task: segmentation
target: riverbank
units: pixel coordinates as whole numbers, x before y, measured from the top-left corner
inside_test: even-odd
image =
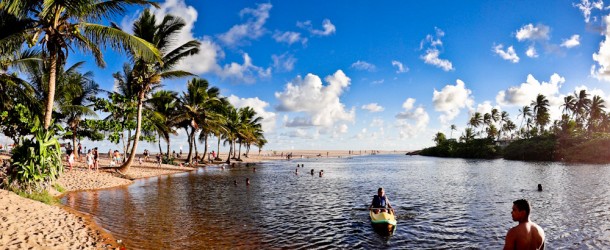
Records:
[[[22,197],[14,193],[0,189],[0,231],[4,233],[0,237],[0,246],[17,249],[30,248],[84,249],[95,248],[112,248],[117,247],[116,240],[101,229],[89,217],[64,209],[61,205],[55,206],[49,205]],[[110,160],[107,155],[100,154],[100,171],[92,171],[87,169],[84,161],[78,161],[70,172],[67,167],[65,171],[56,182],[64,189],[64,193],[74,191],[103,189],[132,184],[132,179],[145,178],[195,170],[196,168],[178,166],[166,164],[159,166],[151,158],[140,165],[136,158],[130,170],[123,176],[118,175],[111,169],[106,169],[110,164]],[[230,160],[235,164],[258,163],[268,161],[285,160],[291,152],[293,160],[303,159],[349,157],[377,154],[404,154],[406,151],[376,151],[364,150],[360,151],[334,150],[288,150],[286,151],[268,151],[252,153],[247,157],[242,155],[241,161]],[[202,164],[197,167],[213,166],[218,164]],[[227,154],[220,154],[220,159],[227,159]],[[62,195],[55,191],[54,195]],[[3,159],[10,156],[3,155]],[[182,161],[187,156],[183,155]]]

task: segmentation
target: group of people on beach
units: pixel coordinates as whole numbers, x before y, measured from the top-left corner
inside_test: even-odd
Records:
[[[514,200],[511,213],[513,221],[520,223],[508,230],[505,240],[504,250],[515,249],[524,249],[531,250],[545,249],[545,234],[543,229],[535,223],[530,221],[529,218],[531,207],[528,201],[524,199]],[[373,196],[373,199],[369,208],[375,213],[386,212],[394,215],[394,210],[382,187],[378,188],[378,194]],[[538,183],[538,191],[542,191],[542,186]]]
[[[82,143],[78,143],[76,149],[73,149],[70,143],[65,146],[69,171],[72,170],[75,165],[77,160],[80,161],[83,155],[86,150],[86,147],[83,149]],[[97,171],[99,164],[98,158],[99,160],[99,155],[98,148],[96,147],[93,149],[89,149],[85,155],[85,161],[89,170],[93,170]]]

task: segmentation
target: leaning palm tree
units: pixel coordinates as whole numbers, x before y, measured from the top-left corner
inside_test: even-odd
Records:
[[[527,118],[532,116],[532,114],[531,107],[526,105],[527,106],[523,106],[520,110],[519,108],[519,113],[517,117],[521,117],[522,119],[520,127],[520,130],[523,126],[523,124]]]
[[[14,31],[12,35],[0,41],[0,48],[7,44],[26,43],[31,46],[40,44],[43,52],[43,58],[49,62],[49,76],[48,80],[44,121],[44,129],[48,128],[51,123],[55,94],[57,70],[66,62],[70,49],[77,48],[91,53],[100,67],[106,66],[99,45],[109,44],[116,49],[125,49],[141,57],[151,60],[160,60],[158,50],[151,44],[137,37],[124,32],[119,29],[94,23],[123,12],[131,5],[157,5],[149,1],[139,0],[116,0],[112,1],[92,0],[74,0],[70,1],[60,0],[33,1],[13,0],[5,0],[0,3],[0,9],[27,23],[22,29]]]
[[[159,50],[162,57],[160,61],[155,61],[137,54],[133,54],[133,72],[134,78],[137,88],[137,115],[135,135],[132,148],[128,160],[117,170],[123,173],[127,171],[131,165],[134,159],[140,137],[142,122],[142,114],[143,104],[150,91],[156,86],[160,85],[162,79],[191,76],[192,74],[188,72],[174,69],[180,61],[186,57],[193,55],[199,52],[199,47],[200,43],[196,40],[192,40],[180,45],[176,46],[175,42],[179,33],[186,24],[181,18],[167,15],[158,23],[156,17],[147,9],[142,14],[134,23],[133,29],[134,35],[154,45]]]
[[[468,123],[468,125],[474,127],[475,129],[479,127],[483,122],[483,118],[481,114],[482,113],[477,112],[476,111],[470,119]]]
[[[572,115],[572,117],[575,113],[575,109],[577,100],[576,100],[575,96],[569,95],[568,95],[564,97],[564,103],[561,105],[563,108],[562,112],[565,114]]]
[[[170,150],[170,135],[175,134],[174,125],[175,125],[174,118],[177,112],[177,93],[166,90],[160,90],[153,93],[151,98],[146,101],[146,109],[151,113],[151,117],[153,120],[153,128],[156,132],[158,136],[159,153],[162,154],[161,141],[164,140],[167,144],[167,154]]]
[[[595,95],[592,100],[591,103],[589,110],[588,130],[591,131],[595,131],[597,127],[601,125],[603,118],[604,110],[606,107],[604,103],[606,102],[600,97],[601,96]]]

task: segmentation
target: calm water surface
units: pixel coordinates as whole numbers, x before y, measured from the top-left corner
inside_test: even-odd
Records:
[[[478,160],[448,159],[398,155],[378,155],[373,156],[333,159],[304,159],[258,164],[255,171],[244,166],[223,169],[214,166],[187,173],[138,180],[130,186],[89,192],[70,193],[61,200],[64,204],[85,213],[92,215],[98,224],[124,242],[128,249],[275,248],[304,249],[348,248],[443,249],[469,248],[496,249],[502,248],[507,230],[516,224],[511,219],[512,200],[527,198],[532,204],[531,219],[543,227],[547,234],[547,248],[609,249],[610,242],[610,165],[570,165],[559,163],[530,163],[500,160]],[[375,233],[370,225],[367,208],[379,186],[384,186],[388,197],[397,211],[398,228],[393,236],[385,236]],[[538,182],[544,186],[543,193],[536,190]],[[306,165],[295,174],[297,163]],[[251,186],[245,186],[245,178],[250,178]],[[323,168],[325,174],[320,178],[317,173]],[[316,175],[308,174],[312,168]]]

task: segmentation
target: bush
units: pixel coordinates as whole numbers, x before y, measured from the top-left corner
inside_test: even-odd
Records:
[[[27,198],[45,203],[46,204],[53,205],[58,203],[59,202],[58,198],[54,197],[47,192],[48,191],[38,192],[34,192],[30,193],[22,191],[16,190],[16,193],[21,196],[25,198]]]
[[[508,145],[504,150],[504,158],[510,160],[537,161],[552,161],[555,159],[554,154],[557,142],[557,138],[553,135],[545,135],[543,136],[539,136],[527,139],[518,140]]]
[[[426,148],[421,151],[419,155],[442,157],[470,158],[483,159],[488,159],[501,157],[501,149],[495,146],[493,139],[485,138],[483,139],[476,139],[466,142],[461,142],[459,143],[454,140],[445,140],[435,147]]]

